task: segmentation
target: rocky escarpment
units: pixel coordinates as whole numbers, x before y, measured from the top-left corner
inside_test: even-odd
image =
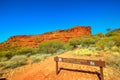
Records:
[[[44,41],[51,40],[55,40],[56,39],[61,40],[65,42],[67,42],[69,39],[74,38],[80,37],[83,36],[90,36],[91,34],[91,27],[89,26],[76,26],[72,28],[67,30],[57,30],[52,32],[48,32],[43,34],[36,35],[32,35],[26,36],[28,35],[14,36],[10,37],[7,41],[1,44],[1,46],[7,45],[8,44],[20,46],[21,46],[36,47],[39,43]]]

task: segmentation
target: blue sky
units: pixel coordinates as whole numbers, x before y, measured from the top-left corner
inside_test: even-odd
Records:
[[[30,35],[41,34],[46,32],[53,31],[59,29],[67,29],[77,25],[84,26],[91,26],[92,28],[92,33],[95,34],[99,32],[107,33],[106,32],[106,28],[110,28],[114,29],[116,28],[120,28],[120,0],[0,0],[0,42],[2,42],[6,40],[11,36],[18,35]]]

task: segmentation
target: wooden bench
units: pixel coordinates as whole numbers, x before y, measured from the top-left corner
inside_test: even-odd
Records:
[[[104,80],[103,71],[103,67],[105,67],[105,62],[100,60],[89,60],[81,59],[67,58],[58,57],[54,57],[54,61],[56,62],[56,73],[57,75],[59,71],[58,70],[58,62],[64,62],[68,63],[81,64],[85,65],[96,66],[100,67],[100,76],[101,80]]]

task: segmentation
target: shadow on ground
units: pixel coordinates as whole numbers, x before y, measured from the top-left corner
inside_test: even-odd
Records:
[[[80,72],[84,73],[95,74],[97,75],[99,80],[101,80],[100,73],[96,72],[88,71],[82,70],[72,69],[64,68],[60,68],[58,72],[59,75],[60,71],[64,70],[76,72]]]

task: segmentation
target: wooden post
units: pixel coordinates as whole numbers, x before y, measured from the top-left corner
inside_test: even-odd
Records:
[[[0,78],[0,80],[6,80],[6,78]]]
[[[56,63],[56,76],[58,73],[58,59],[57,61],[58,57],[57,55],[54,59]]]
[[[101,80],[104,80],[103,73],[103,67],[100,67],[100,74]]]
[[[56,61],[56,74],[58,74],[58,61]]]

